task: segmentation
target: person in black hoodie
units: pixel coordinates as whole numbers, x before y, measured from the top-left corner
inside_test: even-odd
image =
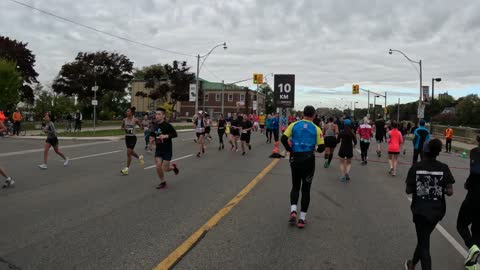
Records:
[[[434,139],[424,143],[424,149],[425,159],[420,162],[415,164],[410,169],[406,181],[406,194],[412,194],[412,202],[411,207],[417,235],[417,245],[412,259],[405,262],[405,270],[414,270],[417,263],[421,262],[422,270],[431,270],[430,243],[430,236],[438,222],[443,218],[446,212],[446,204],[445,195],[449,196],[453,196],[453,185],[455,181],[449,167],[445,164],[436,160],[436,158],[442,150],[442,143],[439,139]]]
[[[471,150],[470,155],[470,174],[465,183],[465,187],[468,191],[465,199],[461,206],[457,221],[457,230],[463,239],[466,246],[470,249],[464,266],[468,269],[474,269],[480,255],[480,209],[480,133],[478,133],[476,139],[479,145],[479,146]],[[469,227],[471,224],[471,230]]]

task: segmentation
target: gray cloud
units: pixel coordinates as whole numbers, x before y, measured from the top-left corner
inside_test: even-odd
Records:
[[[440,76],[444,80],[439,87],[460,95],[464,93],[461,89],[472,89],[479,85],[480,75],[476,71],[480,69],[480,47],[476,44],[480,37],[480,1],[472,0],[449,1],[445,0],[420,1],[414,0],[395,1],[351,0],[346,1],[324,0],[295,1],[279,0],[202,1],[186,0],[178,1],[170,0],[106,1],[23,0],[37,7],[97,28],[160,47],[192,54],[205,54],[216,44],[227,41],[229,46],[228,51],[216,50],[206,62],[207,70],[202,70],[201,76],[211,80],[234,81],[250,77],[253,72],[295,73],[298,86],[323,89],[343,89],[347,93],[321,94],[329,97],[347,95],[351,83],[359,83],[365,88],[390,90],[393,96],[415,99],[417,94],[407,94],[397,89],[418,89],[418,71],[399,54],[388,55],[388,48],[400,49],[416,60],[422,59],[424,66],[424,84],[429,85],[431,78]],[[125,54],[139,66],[170,62],[175,59],[186,60],[194,67],[196,58],[175,55],[142,47],[96,33],[25,8],[9,1],[0,1],[0,34],[29,43],[29,47],[37,56],[37,67],[42,83],[51,81],[64,63],[72,61],[79,51],[111,50]],[[300,90],[298,100],[308,101],[308,94]]]

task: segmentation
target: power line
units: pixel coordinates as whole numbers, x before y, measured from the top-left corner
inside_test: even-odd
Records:
[[[89,26],[69,19],[52,13],[44,10],[42,10],[27,4],[16,0],[8,0],[12,2],[29,8],[54,17],[65,21],[74,24],[88,29],[96,32],[116,38],[132,43],[153,49],[154,49],[174,54],[192,57],[196,57],[194,55],[178,52],[157,47],[144,43],[132,40],[125,37],[120,36]]]
[[[204,67],[206,71],[216,78],[216,79],[221,80],[219,77],[220,76],[218,76],[214,73],[210,71],[207,67],[206,65],[205,67]]]

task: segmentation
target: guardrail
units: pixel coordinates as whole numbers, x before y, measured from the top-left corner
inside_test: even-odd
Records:
[[[480,129],[465,127],[461,127],[451,126],[454,132],[454,140],[460,141],[465,143],[476,144],[476,137],[477,135],[480,131]],[[432,133],[435,135],[444,137],[444,133],[448,126],[440,125],[432,125]]]

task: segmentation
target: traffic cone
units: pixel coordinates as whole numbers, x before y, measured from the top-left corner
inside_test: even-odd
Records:
[[[271,153],[270,158],[284,158],[284,156],[280,154],[279,153],[279,143],[277,140],[274,144],[274,149],[273,147],[272,154]]]

